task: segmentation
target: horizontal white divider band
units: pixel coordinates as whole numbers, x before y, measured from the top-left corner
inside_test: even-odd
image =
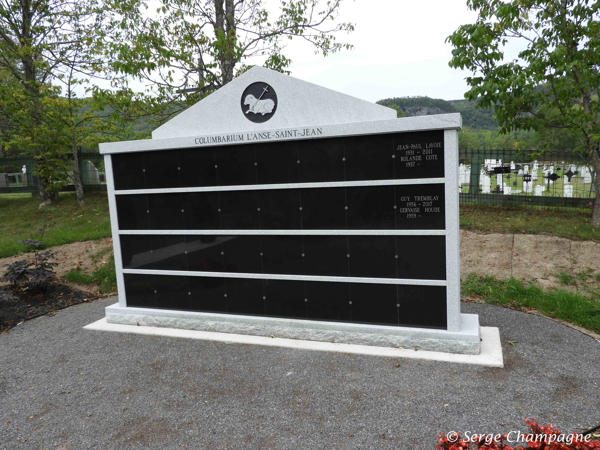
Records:
[[[359,236],[376,235],[387,236],[425,236],[429,235],[440,236],[446,236],[446,230],[119,230],[119,235],[217,235],[314,235],[332,235],[337,236],[341,235],[352,236],[354,235]]]
[[[115,190],[115,195],[148,194],[175,193],[211,192],[228,191],[257,190],[272,190],[289,189],[312,188],[343,187],[389,186],[392,185],[408,185],[429,184],[444,183],[446,178],[424,178],[420,179],[375,180],[363,181],[332,182],[310,183],[293,183],[279,184],[247,185],[218,186],[172,188],[125,190]]]
[[[261,279],[278,280],[309,281],[334,282],[367,283],[374,284],[416,285],[443,286],[448,285],[445,280],[398,279],[382,278],[354,277],[340,277],[318,276],[296,275],[265,274],[243,273],[215,272],[184,271],[165,270],[124,269],[123,274],[156,275],[162,275],[185,276],[225,278]]]

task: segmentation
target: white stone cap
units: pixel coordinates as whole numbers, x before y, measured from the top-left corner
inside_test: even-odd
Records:
[[[260,131],[270,129],[290,128],[341,123],[347,123],[396,118],[396,110],[375,104],[279,73],[256,65],[251,69],[181,113],[152,132],[152,139],[158,139],[189,136],[222,134],[233,132]],[[255,123],[249,120],[242,110],[242,96],[247,86],[257,82],[267,83],[273,88],[277,96],[277,108],[271,119],[263,123]]]
[[[271,129],[258,132],[245,132],[237,131],[219,134],[197,135],[190,136],[105,143],[99,145],[101,154],[110,154],[157,150],[199,147],[224,145],[296,140],[371,134],[377,134],[399,132],[409,132],[433,130],[459,130],[463,127],[460,113],[450,113],[452,114],[433,115],[351,123],[335,124],[319,126],[301,126],[293,128]]]

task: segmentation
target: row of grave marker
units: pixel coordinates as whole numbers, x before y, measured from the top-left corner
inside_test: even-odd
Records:
[[[545,191],[560,177],[556,172],[563,169],[553,164],[540,165],[537,161],[533,161],[531,173],[529,163],[522,166],[518,165],[511,161],[510,165],[504,166],[502,160],[485,159],[484,168],[480,170],[479,185],[479,191],[484,194],[501,193],[505,195],[511,195],[523,193],[538,196],[543,196]],[[578,176],[586,184],[591,184],[593,172],[586,166],[578,166],[571,164],[568,171],[563,174],[564,183],[563,197],[573,197],[573,191],[572,179]],[[460,186],[469,185],[471,181],[471,165],[459,164],[459,180]],[[513,182],[512,186],[503,180],[510,179],[513,171],[516,177],[523,177],[523,190],[514,189],[518,183]],[[538,180],[540,169],[544,173],[545,185],[532,183]],[[492,189],[494,175],[496,179],[496,190]]]

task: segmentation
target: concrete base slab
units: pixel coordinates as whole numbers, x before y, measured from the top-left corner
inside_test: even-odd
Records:
[[[124,307],[114,303],[106,308],[107,323],[127,325],[158,327],[248,335],[267,337],[274,336],[282,338],[396,348],[400,347],[412,349],[476,355],[480,353],[479,316],[471,314],[460,314],[459,331],[418,328],[293,319],[198,312],[132,307]]]
[[[363,345],[323,342],[272,337],[267,337],[224,333],[143,326],[108,323],[106,317],[84,327],[89,330],[118,332],[157,336],[161,336],[214,341],[228,343],[257,345],[295,349],[346,353],[351,354],[436,361],[504,368],[500,336],[498,328],[492,327],[480,327],[481,345],[481,352],[477,355],[469,355],[430,351],[423,351]]]

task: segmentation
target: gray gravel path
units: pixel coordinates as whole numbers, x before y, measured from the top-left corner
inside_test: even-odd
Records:
[[[115,302],[114,298],[68,308],[52,317],[42,317],[26,322],[0,338],[0,450],[36,449],[84,450],[89,449],[329,449],[434,449],[436,434],[451,431],[493,432],[526,431],[522,418],[533,417],[569,432],[600,423],[600,343],[586,335],[545,318],[487,305],[463,304],[463,311],[478,313],[483,326],[499,326],[504,350],[505,368],[501,369],[454,364],[304,351],[83,330],[83,326],[104,317],[103,307]]]

